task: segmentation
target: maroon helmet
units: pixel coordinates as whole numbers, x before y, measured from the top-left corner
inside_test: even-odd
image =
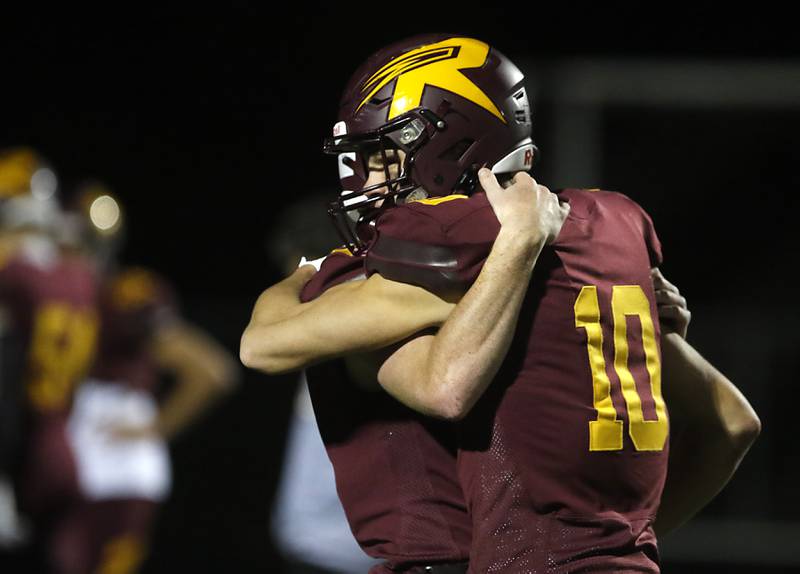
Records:
[[[364,248],[350,221],[361,215],[361,222],[375,217],[374,204],[384,198],[382,209],[411,197],[443,196],[455,193],[471,194],[475,189],[478,169],[487,165],[496,175],[531,169],[537,150],[531,139],[531,113],[521,71],[497,50],[476,39],[440,34],[419,36],[394,44],[375,53],[355,72],[346,87],[340,105],[339,120],[334,127],[333,136],[325,141],[324,152],[339,155],[339,172],[344,192],[329,208],[338,231],[350,249],[356,251]],[[382,158],[386,182],[364,187],[369,175],[368,158],[376,154]],[[399,157],[394,150],[403,151],[405,156],[395,178],[389,171],[389,157]],[[388,192],[377,195],[367,193],[385,187]]]

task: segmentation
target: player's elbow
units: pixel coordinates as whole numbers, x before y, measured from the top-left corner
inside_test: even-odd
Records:
[[[282,373],[280,362],[274,355],[270,353],[269,346],[265,344],[265,338],[256,333],[254,330],[248,327],[244,332],[240,340],[239,357],[242,364],[248,368],[256,370],[272,375]]]
[[[452,422],[456,422],[465,418],[469,413],[474,405],[474,401],[469,398],[463,391],[458,384],[448,384],[446,379],[435,386],[429,398],[430,407],[436,417]]]
[[[738,415],[736,418],[728,423],[726,430],[730,442],[733,448],[739,451],[744,452],[748,450],[758,437],[761,431],[761,421],[749,403]]]
[[[257,368],[257,354],[248,328],[244,332],[240,340],[239,355],[240,362],[245,366],[253,369]]]
[[[210,384],[217,393],[224,394],[229,393],[238,387],[240,380],[240,369],[231,356],[226,353],[225,357],[220,359],[211,372],[210,380]]]
[[[433,402],[430,407],[431,409],[431,414],[436,417],[451,422],[456,422],[461,420],[468,414],[469,410],[460,402],[450,397]]]
[[[724,396],[720,403],[725,407],[724,426],[725,432],[729,442],[734,449],[745,453],[761,433],[761,421],[752,406],[742,394],[734,386],[734,391]]]
[[[743,401],[734,408],[729,408],[724,416],[711,425],[707,424],[699,430],[708,432],[710,437],[716,437],[717,449],[727,453],[732,461],[739,461],[744,456],[761,432],[761,421],[748,402]]]

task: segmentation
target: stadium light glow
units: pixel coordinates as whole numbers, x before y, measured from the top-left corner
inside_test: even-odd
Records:
[[[120,222],[120,209],[118,204],[115,199],[108,195],[101,195],[94,200],[91,205],[89,211],[90,220],[95,227],[102,231],[107,231],[115,227]]]

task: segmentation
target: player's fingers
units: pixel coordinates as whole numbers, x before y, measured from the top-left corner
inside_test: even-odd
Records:
[[[667,280],[661,272],[659,268],[653,268],[651,271],[651,275],[655,289],[663,289],[679,293],[679,289],[673,284]]]
[[[497,180],[496,176],[489,169],[484,167],[479,170],[478,173],[479,181],[483,189],[487,194],[491,193],[495,193],[502,190],[502,188]]]
[[[691,313],[688,309],[674,305],[670,305],[666,306],[658,306],[658,315],[660,319],[664,320],[679,321],[688,323],[691,318]]]
[[[566,201],[561,201],[556,194],[553,194],[558,205],[562,218],[562,219],[566,219],[569,213],[571,208],[570,204]]]
[[[530,183],[532,182],[536,186],[536,182],[532,176],[528,172],[524,171],[521,171],[514,174],[512,180],[515,184]]]
[[[318,270],[312,263],[308,262],[309,263],[303,263],[292,273],[298,277],[309,278],[315,274]]]
[[[659,268],[651,268],[651,277],[655,290],[663,289],[665,285],[665,279]]]
[[[664,289],[656,289],[655,292],[656,301],[659,306],[664,305],[675,305],[680,307],[687,308],[687,300],[677,292]]]

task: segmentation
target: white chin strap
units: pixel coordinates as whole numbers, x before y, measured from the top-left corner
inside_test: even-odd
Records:
[[[344,200],[343,204],[345,208],[349,208],[353,205],[366,200],[367,196],[363,194],[354,196]],[[360,216],[359,212],[356,209],[351,211],[346,211],[347,216],[353,223],[357,222]],[[350,190],[343,190],[340,195],[344,195],[354,193]]]
[[[357,195],[344,200],[343,203],[344,207],[348,208],[353,205],[366,200],[368,196],[361,194],[363,195]],[[354,193],[349,190],[344,190],[340,195],[345,196],[343,195]]]

